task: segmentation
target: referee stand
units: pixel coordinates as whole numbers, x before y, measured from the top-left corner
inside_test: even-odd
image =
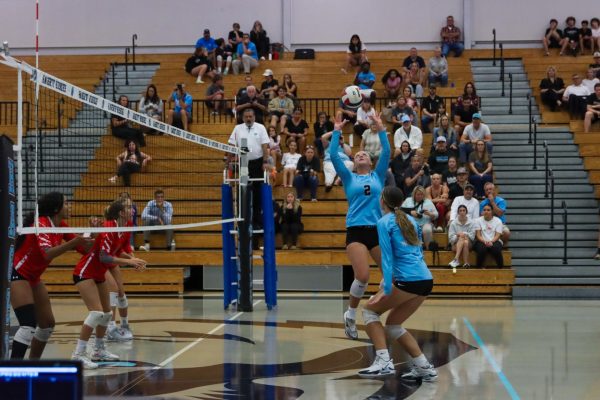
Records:
[[[247,145],[243,138],[240,155],[240,175],[239,180],[228,176],[227,170],[224,174],[224,182],[222,186],[222,219],[233,219],[233,190],[230,182],[239,182],[239,193],[238,200],[240,220],[235,231],[233,222],[224,224],[222,229],[223,253],[224,308],[227,309],[236,304],[239,311],[253,311],[253,284],[263,284],[267,307],[270,311],[277,303],[277,277],[275,253],[275,233],[272,198],[272,188],[265,173],[262,178],[249,178],[248,171]],[[257,187],[252,182],[260,182],[263,230],[253,230],[252,219],[252,191]],[[262,233],[264,238],[263,255],[253,255],[253,235]],[[264,267],[263,280],[253,280],[253,260],[262,258]],[[237,247],[235,238],[237,234]]]

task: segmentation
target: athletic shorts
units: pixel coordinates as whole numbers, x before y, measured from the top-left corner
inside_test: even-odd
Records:
[[[346,239],[346,246],[352,243],[356,242],[361,243],[366,246],[368,250],[370,250],[379,245],[377,227],[373,225],[374,226],[355,226],[347,228]]]
[[[394,281],[394,285],[400,290],[413,294],[421,296],[428,296],[431,292],[433,288],[433,282],[432,278],[427,280],[411,281],[406,282],[404,281]]]
[[[73,275],[73,278],[74,284],[90,279],[94,279],[93,278],[83,278],[77,275]],[[105,282],[105,279],[100,280],[96,279],[95,278],[94,281],[97,285],[98,284]]]
[[[34,287],[38,285],[41,281],[42,280],[38,277],[34,279],[29,279],[23,276],[15,269],[13,269],[10,279],[11,283],[13,281],[19,281],[23,280],[24,281],[28,281],[31,287]]]

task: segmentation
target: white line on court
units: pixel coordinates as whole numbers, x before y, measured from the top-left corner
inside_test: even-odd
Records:
[[[193,342],[189,344],[156,366],[152,368],[152,371],[159,369],[165,366],[170,363],[205,339],[206,338],[202,337],[197,339]],[[211,335],[223,328],[227,324],[223,323],[208,332],[208,335]],[[237,313],[231,317],[226,320],[228,321],[233,321],[240,317],[244,313],[243,311]],[[258,300],[253,303],[253,306],[255,306],[263,300]]]

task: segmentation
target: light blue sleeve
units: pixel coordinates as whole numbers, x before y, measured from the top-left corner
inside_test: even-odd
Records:
[[[391,152],[389,141],[387,137],[387,132],[384,130],[378,133],[382,148],[378,162],[375,169],[376,175],[380,178],[381,182],[385,182],[386,173],[389,164]]]
[[[336,172],[341,179],[346,188],[352,177],[352,173],[347,168],[341,158],[338,152],[339,146],[339,139],[342,131],[335,131],[334,129],[331,139],[329,147],[330,147],[330,158]]]
[[[153,205],[151,200],[146,206],[143,211],[142,214],[142,220],[157,220],[158,218],[159,217],[150,214],[150,210],[152,207]]]
[[[383,290],[386,295],[390,295],[392,292],[393,268],[393,252],[391,242],[392,239],[388,231],[386,222],[387,218],[384,217],[378,221],[377,226],[382,263],[383,285]]]
[[[165,214],[164,212],[165,219],[169,222],[165,221],[165,223],[171,224],[173,213],[173,208],[171,203],[169,202],[165,202]]]

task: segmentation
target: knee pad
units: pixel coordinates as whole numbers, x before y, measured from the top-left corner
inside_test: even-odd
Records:
[[[126,295],[122,296],[124,297],[118,297],[117,300],[117,304],[118,308],[122,309],[128,307],[128,301]]]
[[[20,326],[16,333],[15,334],[13,340],[20,343],[30,346],[35,333],[35,328],[30,326]]]
[[[398,339],[406,333],[407,333],[407,330],[400,325],[389,325],[385,327],[385,328],[387,335],[387,336],[393,340],[397,340]]]
[[[362,312],[363,318],[365,325],[376,322],[380,322],[380,315],[370,310],[366,309],[363,308]]]
[[[109,324],[112,319],[112,314],[113,316],[112,310],[111,312],[107,312],[102,314],[101,320],[98,325],[101,326],[105,327],[109,325]]]
[[[35,306],[32,304],[28,304],[15,309],[14,311],[20,326],[23,326],[35,328],[37,324],[35,312]]]
[[[351,284],[350,291],[349,291],[352,296],[358,298],[362,298],[364,294],[365,290],[366,292],[367,283],[354,279],[353,283]]]
[[[111,307],[116,307],[118,303],[117,304],[118,293],[116,292],[109,292],[110,304]]]
[[[103,320],[104,313],[100,311],[90,311],[87,317],[84,321],[84,324],[92,328],[96,328]]]
[[[38,327],[35,332],[34,337],[37,340],[44,343],[48,342],[48,341],[52,334],[54,330],[54,327],[42,328]]]

